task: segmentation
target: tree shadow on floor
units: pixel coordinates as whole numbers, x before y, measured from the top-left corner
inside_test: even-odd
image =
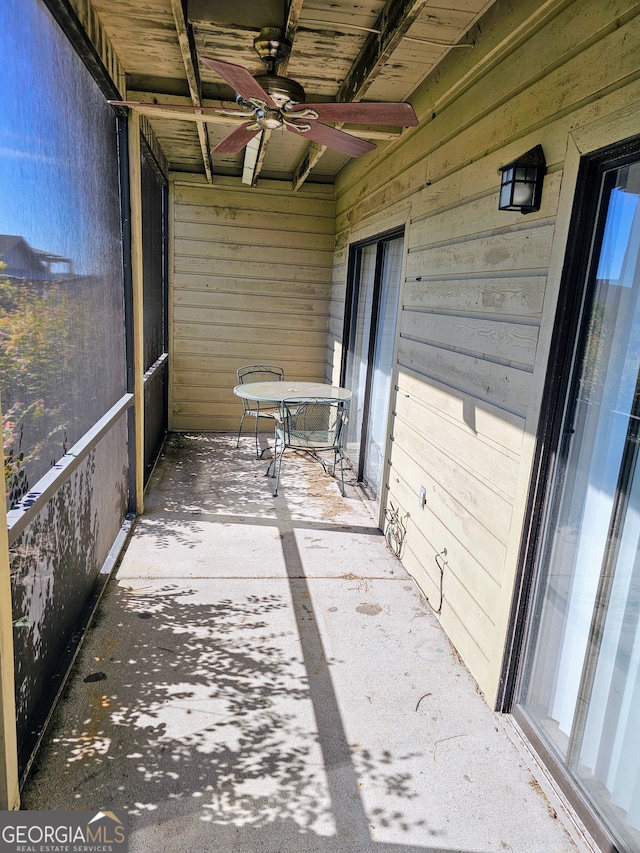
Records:
[[[133,834],[146,844],[164,827],[181,826],[180,835],[206,830],[219,850],[329,851],[401,850],[397,845],[373,844],[357,786],[367,780],[393,790],[399,807],[374,816],[376,821],[413,839],[406,849],[434,851],[441,848],[416,846],[416,838],[431,835],[425,820],[413,825],[402,810],[402,800],[414,796],[411,777],[398,772],[399,761],[389,754],[364,756],[363,779],[357,780],[339,716],[325,717],[332,704],[330,697],[319,717],[311,699],[321,684],[310,684],[302,650],[294,654],[289,594],[249,595],[210,602],[201,588],[180,589],[168,583],[150,590],[111,586],[77,663],[76,673],[56,711],[51,730],[53,736],[40,751],[23,794],[23,808],[127,809]],[[312,617],[308,612],[302,632],[309,638]],[[63,766],[62,775],[50,777],[53,768]]]
[[[305,573],[295,534],[295,522],[285,496],[279,498],[266,509],[278,528],[286,574],[264,585],[254,578],[234,578],[223,582],[125,578],[108,586],[22,795],[24,809],[124,809],[129,813],[132,853],[150,850],[280,853],[401,853],[443,853],[445,839],[428,816],[417,816],[410,802],[419,796],[416,780],[403,764],[415,756],[365,750],[356,755],[348,744]],[[227,511],[250,490],[250,479],[238,483],[233,494],[212,495],[201,483],[221,473],[214,465],[239,466],[229,442],[196,440],[172,442],[149,502],[160,525],[189,499],[198,506]],[[162,494],[173,464],[186,465],[186,484]],[[366,810],[362,792],[367,789],[383,790],[382,805]],[[400,840],[396,843],[376,840],[376,836]]]

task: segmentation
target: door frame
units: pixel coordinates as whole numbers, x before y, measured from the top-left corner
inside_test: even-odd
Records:
[[[616,852],[617,847],[589,804],[581,796],[565,768],[554,757],[516,702],[525,672],[525,648],[534,623],[535,590],[542,577],[543,538],[545,521],[554,511],[553,499],[558,500],[556,489],[552,499],[548,486],[564,464],[563,444],[568,437],[563,434],[564,424],[570,421],[570,407],[574,405],[579,372],[576,367],[584,348],[595,287],[595,276],[584,284],[593,249],[601,245],[602,234],[595,230],[604,228],[604,219],[598,224],[596,218],[600,197],[601,176],[606,169],[619,167],[640,160],[640,134],[580,155],[577,171],[564,260],[546,371],[546,377],[535,438],[535,446],[508,631],[495,710],[510,714],[532,745],[602,851]],[[591,242],[585,244],[587,234]]]
[[[589,258],[580,239],[589,223],[593,221],[598,203],[597,186],[600,170],[615,165],[621,166],[640,157],[640,136],[606,147],[582,157],[579,167],[549,355],[546,365],[546,378],[535,439],[535,448],[520,548],[518,567],[496,708],[503,713],[511,712],[519,684],[522,653],[530,619],[531,600],[535,578],[535,568],[539,559],[543,522],[550,509],[546,487],[556,464],[566,406],[577,378],[573,369],[575,356],[583,346],[588,331],[583,320],[585,304],[589,304],[593,293],[581,290]]]
[[[391,388],[388,404],[388,413],[392,414],[392,399],[395,387],[397,360],[398,326],[401,314],[406,252],[406,228],[403,224],[349,244],[347,270],[347,281],[342,338],[343,342],[340,369],[340,385],[344,386],[346,381],[347,361],[352,335],[355,330],[354,320],[360,285],[360,250],[367,246],[376,245],[376,256],[372,299],[369,341],[368,345],[362,432],[360,438],[360,451],[357,463],[357,481],[362,483],[371,398],[371,387],[373,371],[373,363],[377,334],[371,334],[372,330],[377,331],[380,304],[381,276],[383,256],[380,245],[395,239],[403,239],[403,250],[398,298],[398,304],[390,378]],[[382,471],[380,494],[376,496],[382,508],[382,494],[386,486],[387,478],[385,469]],[[385,449],[385,462],[388,457],[388,436]],[[354,465],[356,460],[350,460]]]

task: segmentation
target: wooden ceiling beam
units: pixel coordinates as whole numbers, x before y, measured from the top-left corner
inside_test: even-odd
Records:
[[[194,37],[192,28],[186,18],[182,0],[170,0],[187,80],[193,105],[197,108],[202,106],[201,85]],[[208,134],[205,123],[200,121],[196,124],[207,182],[212,183],[213,171]]]
[[[307,147],[294,173],[292,184],[293,191],[297,191],[302,185],[312,170],[327,150],[327,147],[314,142],[312,142]]]
[[[425,5],[428,0],[387,0],[376,23],[375,32],[370,32],[358,55],[339,89],[335,100],[341,102],[356,102],[361,100]],[[327,150],[327,147],[311,143],[296,168],[293,179],[293,189],[297,190],[304,183],[310,172]],[[336,128],[341,128],[343,124],[336,124]]]
[[[128,95],[132,107],[140,114],[156,120],[176,120],[210,124],[221,124],[228,125],[230,121],[234,121],[232,116],[221,114],[212,110],[229,109],[229,101],[206,100],[199,106],[194,106],[187,98],[170,96],[158,93],[130,91]],[[189,108],[183,110],[178,107],[184,106]],[[241,120],[246,122],[246,117]]]
[[[418,16],[427,0],[388,0],[380,15],[375,27],[378,32],[369,34],[350,70],[338,91],[336,100],[349,102],[361,100],[369,88]]]
[[[127,104],[142,116],[159,121],[166,119],[173,121],[193,121],[202,124],[222,124],[228,127],[230,122],[242,123],[248,119],[241,117],[235,118],[229,114],[210,112],[212,110],[229,110],[229,101],[202,101],[202,107],[195,107],[188,103],[188,98],[175,98],[170,95],[155,94],[151,92],[129,92],[131,99]],[[403,131],[398,127],[370,127],[366,125],[351,125],[347,124],[343,125],[351,136],[356,136],[360,139],[379,139],[384,140],[397,139]],[[180,110],[181,100],[188,109]]]
[[[301,12],[304,0],[291,0],[289,7],[285,29],[285,38],[293,45],[299,24]],[[290,54],[278,66],[278,73],[285,76],[288,67]]]
[[[140,115],[157,120],[177,120],[209,124],[218,124],[228,126],[232,121],[240,123],[246,121],[246,117],[240,117],[236,120],[228,114],[220,114],[212,110],[229,110],[229,101],[204,100],[200,108],[191,105],[188,98],[174,97],[159,93],[130,91],[130,106],[137,111]],[[347,122],[344,126],[350,134],[359,138],[383,140],[391,140],[396,138],[402,133],[401,129],[393,127],[350,125]],[[183,105],[189,109],[178,109]]]

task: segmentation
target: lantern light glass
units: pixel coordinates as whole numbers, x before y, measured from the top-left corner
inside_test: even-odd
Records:
[[[500,169],[502,174],[499,204],[499,210],[514,210],[527,213],[540,209],[543,178],[546,171],[546,165],[542,147],[539,145]]]

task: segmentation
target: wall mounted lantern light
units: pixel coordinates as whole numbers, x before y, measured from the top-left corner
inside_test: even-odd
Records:
[[[512,210],[519,211],[524,214],[540,209],[543,178],[546,172],[546,164],[541,144],[533,148],[512,162],[500,168],[502,174],[499,204],[499,210]]]

